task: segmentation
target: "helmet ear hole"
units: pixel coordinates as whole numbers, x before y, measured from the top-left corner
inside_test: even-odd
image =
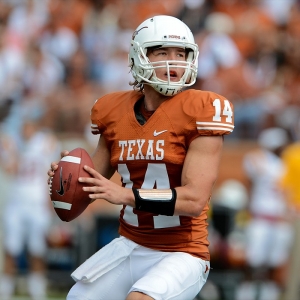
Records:
[[[131,71],[134,65],[134,59],[129,57],[128,56],[128,61],[129,65],[128,66],[130,67]]]

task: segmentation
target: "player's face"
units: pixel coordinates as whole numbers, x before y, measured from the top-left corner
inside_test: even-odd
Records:
[[[155,63],[152,65],[156,67],[158,66],[162,66],[155,69],[156,76],[160,79],[166,81],[168,80],[168,74],[171,81],[176,82],[180,80],[184,73],[185,69],[176,67],[176,65],[180,65],[179,61],[186,62],[186,53],[185,49],[174,47],[164,47],[166,48],[160,47],[162,48],[153,49],[149,51],[148,56],[150,62]],[[166,62],[164,61],[169,61],[170,68],[169,69],[169,74],[165,63],[160,64],[155,62],[162,62],[160,61]],[[172,61],[176,61],[173,66]]]

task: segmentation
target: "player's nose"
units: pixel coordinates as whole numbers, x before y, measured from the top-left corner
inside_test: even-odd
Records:
[[[176,60],[177,59],[177,55],[175,51],[169,51],[168,54],[168,60]]]

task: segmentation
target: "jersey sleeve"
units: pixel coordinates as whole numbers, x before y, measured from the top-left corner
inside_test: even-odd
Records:
[[[100,121],[103,117],[101,109],[101,106],[102,98],[100,98],[96,100],[91,110],[91,132],[93,135],[97,135],[102,133],[105,129],[105,127],[101,121]]]
[[[92,134],[96,135],[104,133],[108,127],[113,127],[115,122],[120,118],[120,115],[124,114],[124,105],[121,105],[124,93],[113,93],[103,96],[96,100],[91,110],[91,130]]]
[[[134,91],[122,91],[118,92],[107,94],[96,100],[91,110],[91,131],[93,135],[102,134],[112,128],[124,117],[131,111],[131,108],[137,99],[141,98],[141,93]]]
[[[228,135],[233,131],[234,127],[234,108],[232,103],[224,97],[220,95],[216,94],[212,92],[201,92],[200,94],[193,98],[194,105],[191,105],[187,108],[194,117],[196,124],[195,124],[199,135],[205,136],[218,135]]]

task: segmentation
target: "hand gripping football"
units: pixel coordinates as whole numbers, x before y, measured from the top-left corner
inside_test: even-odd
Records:
[[[62,158],[58,164],[58,168],[55,173],[50,184],[50,197],[58,217],[63,221],[69,222],[73,220],[81,214],[87,207],[90,203],[89,193],[82,190],[82,188],[88,184],[84,183],[80,183],[78,180],[79,177],[92,177],[89,173],[84,170],[84,164],[94,168],[93,163],[88,153],[82,148],[77,148],[69,152],[69,155]]]

